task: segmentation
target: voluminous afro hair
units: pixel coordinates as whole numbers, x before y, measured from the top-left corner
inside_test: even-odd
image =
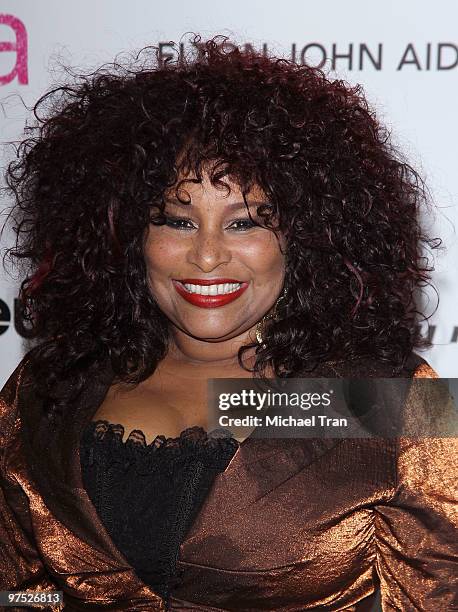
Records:
[[[360,87],[330,79],[317,68],[241,50],[221,37],[202,43],[198,37],[193,41],[199,52],[161,66],[153,47],[148,47],[127,65],[109,64],[88,75],[72,75],[72,82],[49,91],[35,105],[36,120],[7,170],[7,185],[15,197],[16,245],[8,253],[31,264],[21,288],[23,322],[37,342],[36,375],[49,399],[57,382],[74,375],[77,389],[84,387],[88,368],[109,358],[118,381],[137,383],[149,377],[166,353],[170,326],[148,290],[142,244],[154,206],[162,211],[164,191],[179,183],[180,171],[192,169],[197,179],[210,167],[212,184],[222,186],[225,176],[237,181],[244,195],[253,183],[262,187],[270,202],[263,212],[266,226],[287,235],[285,286],[289,289],[278,320],[270,323],[265,335],[266,349],[258,345],[254,374],[271,362],[278,377],[297,376],[322,361],[362,358],[387,362],[400,369],[413,348],[429,345],[420,332],[416,290],[430,282],[428,262],[422,250],[439,245],[422,233],[419,220],[420,210],[428,201],[422,180],[390,143],[389,134],[368,106]]]

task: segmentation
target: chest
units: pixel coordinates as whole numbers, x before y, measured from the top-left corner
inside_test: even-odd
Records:
[[[209,420],[209,380],[223,378],[251,378],[251,373],[238,369],[227,370],[220,368],[215,368],[194,370],[189,367],[175,367],[164,361],[159,366],[151,377],[135,387],[122,384],[114,384],[110,386],[105,397],[92,417],[92,421],[101,420],[123,425],[124,431],[123,442],[127,439],[130,432],[136,429],[142,431],[148,444],[152,442],[157,435],[176,438],[182,431],[190,427],[198,426],[208,430],[214,426],[214,418]],[[241,441],[252,431],[252,427],[240,431],[238,437]]]
[[[133,430],[140,430],[144,433],[147,444],[151,443],[156,436],[177,437],[185,429],[196,425],[207,429],[208,422],[207,399],[207,386],[206,381],[191,381],[187,384],[163,385],[157,384],[141,385],[134,389],[119,385],[112,386],[92,418],[93,421],[100,420],[105,420],[110,423],[121,424],[124,430],[123,442]]]

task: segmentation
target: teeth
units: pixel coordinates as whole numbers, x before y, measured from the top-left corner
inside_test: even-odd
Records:
[[[213,285],[199,285],[181,283],[189,292],[204,295],[210,295],[212,296],[225,294],[230,293],[236,291],[241,287],[241,283],[211,284]]]

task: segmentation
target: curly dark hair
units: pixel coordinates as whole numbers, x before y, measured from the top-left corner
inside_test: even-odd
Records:
[[[74,81],[49,90],[34,106],[36,120],[6,171],[7,191],[14,193],[13,215],[17,240],[9,255],[30,263],[21,288],[22,317],[32,338],[40,340],[35,368],[49,398],[57,381],[76,374],[78,390],[84,385],[87,368],[109,358],[117,380],[137,384],[152,374],[167,350],[170,326],[148,289],[142,242],[155,206],[162,212],[164,191],[178,184],[183,169],[192,169],[198,180],[211,161],[211,182],[222,185],[226,176],[237,182],[244,195],[254,183],[262,188],[270,202],[260,211],[268,227],[287,236],[285,284],[290,288],[277,320],[266,331],[266,349],[258,345],[253,373],[263,372],[269,362],[278,377],[293,377],[323,361],[360,358],[381,360],[400,369],[413,348],[430,346],[420,332],[417,290],[430,283],[431,268],[423,248],[436,248],[440,242],[425,235],[419,220],[421,209],[430,202],[423,181],[392,144],[389,133],[369,107],[360,86],[328,78],[320,69],[240,49],[221,36],[202,43],[197,36],[193,42],[198,52],[161,65],[155,47],[147,47],[125,66],[116,61],[86,75],[72,75]],[[237,356],[241,362],[246,345]]]

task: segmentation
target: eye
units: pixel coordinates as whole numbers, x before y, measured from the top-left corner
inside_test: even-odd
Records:
[[[159,226],[165,225],[174,229],[187,231],[194,228],[185,226],[186,223],[192,223],[191,220],[183,217],[175,217],[163,215],[151,219],[151,223],[155,225],[161,225]]]
[[[162,215],[162,216],[151,217],[151,224],[160,226],[164,225],[182,231],[188,231],[193,229],[192,220],[184,217],[177,217]],[[248,218],[235,219],[228,227],[228,229],[239,231],[246,231],[259,225]]]
[[[244,219],[238,219],[233,222],[230,227],[231,227],[235,224],[240,224],[242,225],[238,227],[240,228],[235,228],[236,230],[241,231],[245,231],[250,229],[253,227],[258,226],[258,224],[254,222],[247,218],[242,218]]]
[[[166,217],[166,225],[167,225],[172,228],[180,230],[185,230],[194,229],[191,227],[186,227],[187,222],[188,223],[192,223],[190,219],[179,217],[172,217],[168,216],[170,217]]]

